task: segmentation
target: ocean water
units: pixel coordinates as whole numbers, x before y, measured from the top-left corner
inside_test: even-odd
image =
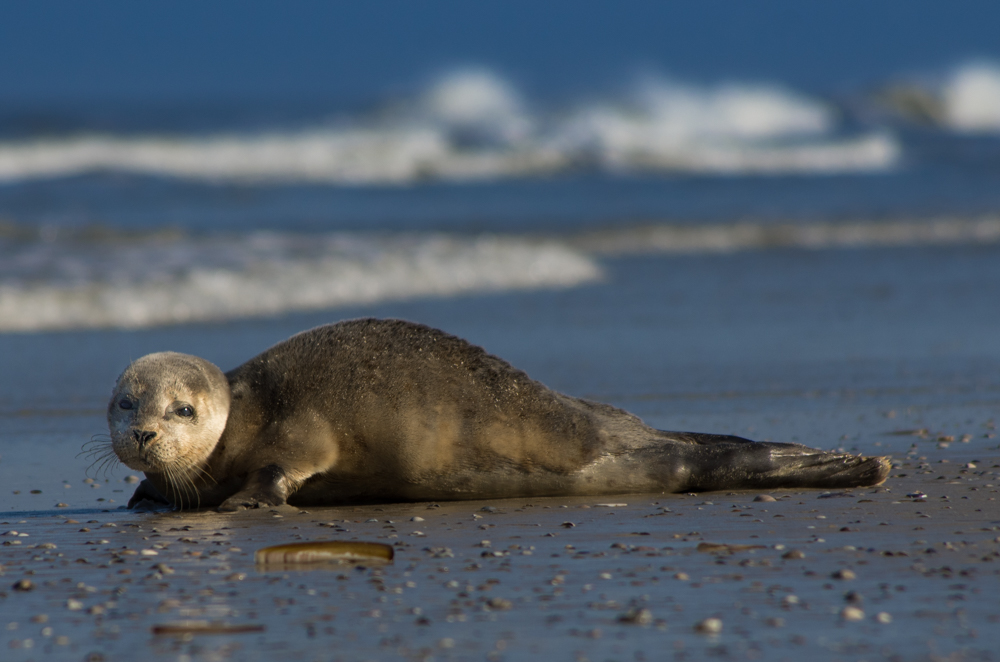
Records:
[[[892,86],[844,101],[768,82],[693,83],[646,76],[616,95],[586,94],[557,105],[534,99],[489,68],[458,67],[414,91],[362,111],[333,110],[313,117],[295,107],[265,127],[155,128],[85,128],[0,139],[0,331],[27,332],[46,329],[123,328],[264,317],[365,303],[533,288],[576,287],[602,278],[601,254],[758,250],[775,245],[810,250],[828,247],[997,242],[1000,199],[1000,64],[969,61],[931,85]]]

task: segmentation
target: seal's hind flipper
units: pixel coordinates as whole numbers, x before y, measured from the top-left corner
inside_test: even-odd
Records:
[[[827,452],[796,444],[768,442],[754,442],[736,437],[725,438],[712,435],[691,435],[707,437],[686,448],[686,458],[690,464],[688,490],[802,488],[841,488],[874,486],[886,481],[891,467],[891,459],[886,456],[861,456],[844,453]]]

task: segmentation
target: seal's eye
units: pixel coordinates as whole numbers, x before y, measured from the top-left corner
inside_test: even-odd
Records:
[[[132,401],[126,398],[122,398],[118,403],[119,408],[125,410],[130,410],[134,407]]]
[[[194,409],[190,406],[186,405],[177,409],[175,412],[178,416],[185,417],[190,417],[194,416]]]

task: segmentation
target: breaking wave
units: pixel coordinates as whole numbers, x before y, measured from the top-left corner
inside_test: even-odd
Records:
[[[960,68],[949,78],[942,91],[945,121],[948,126],[961,132],[1000,132],[1000,64],[992,62],[981,62],[968,64]]]
[[[665,254],[720,253],[779,248],[800,249],[860,248],[1000,243],[1000,216],[976,218],[788,224],[746,222],[703,226],[655,225],[586,232],[547,239],[517,235],[469,237],[441,234],[375,235],[344,233],[313,235],[267,232],[204,236],[165,233],[130,236],[96,230],[51,236],[11,230],[0,234],[0,332],[96,328],[136,328],[170,324],[275,316],[293,312],[425,297],[440,297],[529,289],[574,287],[602,279],[601,257],[656,253]]]
[[[602,271],[591,258],[562,244],[498,237],[461,238],[440,235],[377,237],[340,234],[314,236],[259,232],[240,236],[192,237],[188,236],[102,237],[28,240],[20,239],[0,244],[0,332],[113,327],[134,328],[169,324],[271,316],[287,313],[410,298],[550,287],[569,287],[598,279]]]
[[[981,134],[1000,133],[1000,63],[989,61],[967,62],[941,77],[926,77],[922,80],[898,82],[888,86],[877,95],[879,101],[901,116],[919,123],[935,125],[947,130],[962,134]]]
[[[922,220],[870,221],[794,224],[744,222],[701,226],[683,226],[660,224],[621,230],[612,230],[584,233],[569,244],[582,251],[598,255],[723,253],[771,249],[797,249],[814,250],[848,248],[884,248],[920,246],[983,245],[1000,243],[1000,216],[987,216],[979,218],[950,217]]]
[[[521,177],[585,168],[613,171],[651,171],[714,174],[828,173],[888,170],[897,162],[900,150],[897,140],[885,132],[845,133],[838,126],[837,112],[821,102],[772,85],[740,84],[700,87],[649,79],[620,99],[583,102],[550,113],[537,110],[509,83],[487,70],[460,70],[441,78],[413,97],[371,115],[341,118],[292,131],[249,134],[120,136],[111,133],[0,143],[0,181],[15,181],[112,171],[202,180],[256,183],[320,182],[347,185],[370,184],[409,184],[428,180],[451,181]]]

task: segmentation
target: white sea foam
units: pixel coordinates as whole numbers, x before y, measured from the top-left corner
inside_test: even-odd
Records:
[[[633,228],[585,233],[573,239],[570,245],[584,252],[599,255],[723,253],[779,248],[815,250],[820,249],[896,247],[1000,244],[1000,216],[985,216],[980,218],[941,218],[918,220],[836,222],[832,223],[786,224],[747,222],[698,226],[684,226],[661,224]]]
[[[287,132],[207,136],[137,136],[94,135],[0,143],[0,182],[104,171],[116,171],[215,181],[270,182],[325,182],[339,184],[406,184],[430,179],[456,181],[552,173],[583,165],[596,168],[713,173],[822,173],[891,169],[900,151],[895,139],[881,131],[841,136],[834,113],[821,103],[773,86],[741,84],[702,88],[649,80],[621,99],[577,104],[553,114],[536,112],[509,83],[486,70],[463,70],[442,77],[417,96],[373,116],[339,118],[335,123]]]
[[[1000,63],[990,62],[978,62],[964,65],[956,70],[943,87],[941,97],[943,102],[944,120],[947,126],[962,132],[1000,132]]]
[[[0,274],[0,331],[116,327],[133,328],[178,323],[280,315],[284,313],[411,298],[577,285],[600,278],[601,268],[590,258],[566,245],[513,238],[428,236],[367,237],[347,234],[318,236],[263,233],[222,237],[152,237],[129,240],[115,239],[24,241],[5,247]]]

